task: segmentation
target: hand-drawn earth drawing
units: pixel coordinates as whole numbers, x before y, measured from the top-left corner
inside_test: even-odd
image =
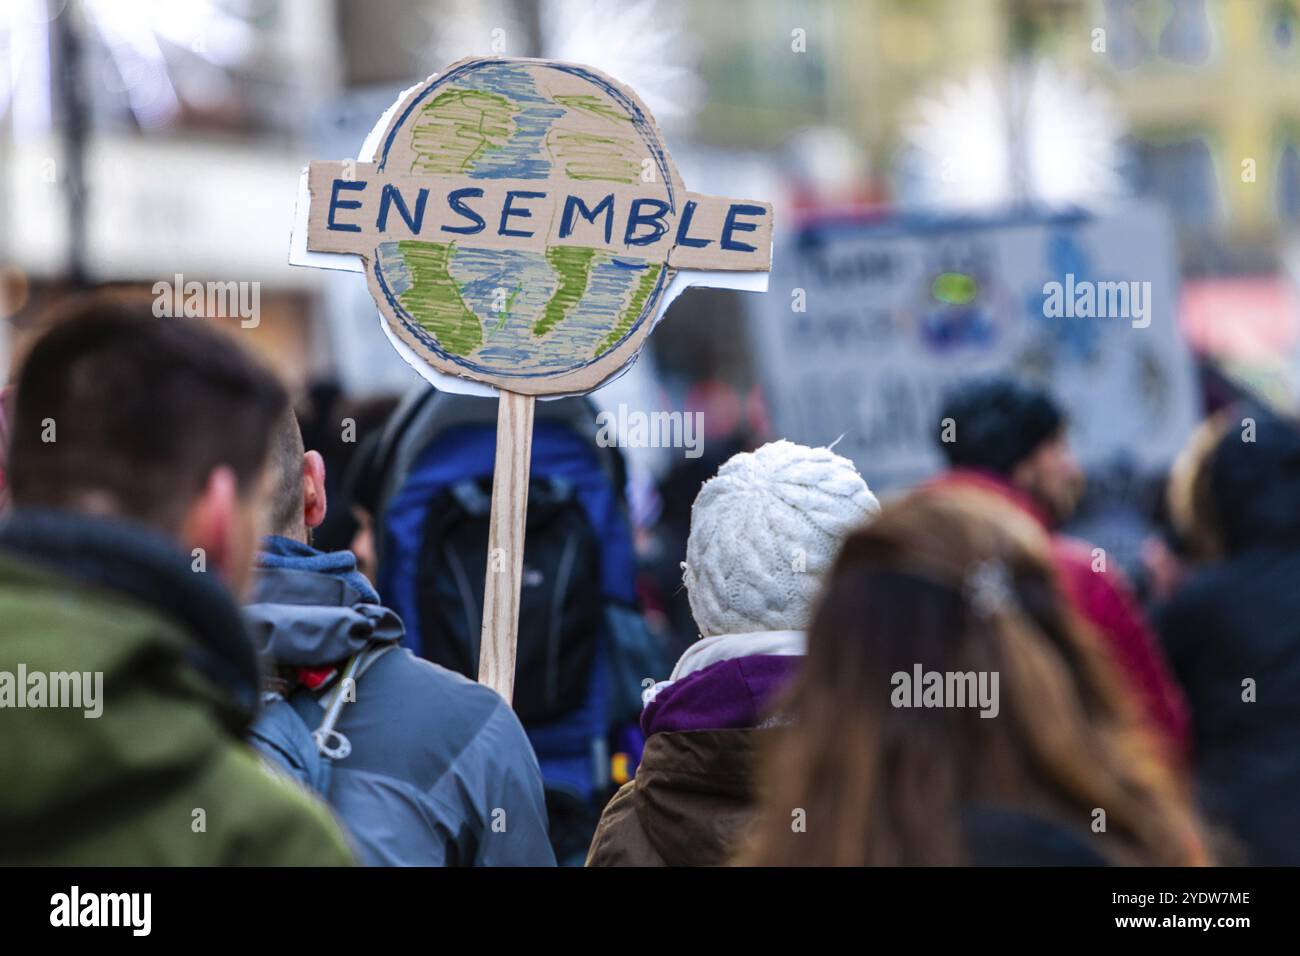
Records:
[[[468,238],[445,242],[410,239],[380,243],[371,265],[376,283],[409,337],[472,377],[531,378],[567,375],[594,363],[651,322],[671,272],[666,263],[584,246],[552,245],[541,251],[478,247]],[[473,60],[453,67],[416,93],[394,120],[376,160],[406,174],[494,179],[604,182],[665,200],[674,213],[683,189],[652,117],[636,97],[598,73],[575,66],[534,61]]]

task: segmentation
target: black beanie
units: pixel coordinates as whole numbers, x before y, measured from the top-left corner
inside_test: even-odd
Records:
[[[940,416],[939,446],[951,466],[986,470],[1005,476],[1062,428],[1064,420],[1061,410],[1045,391],[1002,377],[975,380],[958,385],[945,395]],[[954,441],[944,441],[945,424],[950,418],[955,426]]]

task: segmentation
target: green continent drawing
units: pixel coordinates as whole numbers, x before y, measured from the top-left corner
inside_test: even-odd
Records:
[[[410,273],[411,281],[409,288],[398,297],[404,309],[451,354],[465,356],[479,348],[483,341],[482,327],[478,318],[465,304],[455,281],[448,272],[455,248],[453,244],[434,243],[406,240],[398,243],[399,251]]]
[[[506,301],[502,310],[501,315],[495,327],[494,331],[500,331],[505,325],[510,316],[516,300],[523,289],[523,285],[517,285],[511,293]]]
[[[447,174],[463,173],[490,150],[503,148],[515,129],[512,120],[517,108],[504,96],[488,92],[452,88],[442,93],[422,109],[411,133],[411,146],[416,155],[412,163],[412,171]]]
[[[574,246],[551,246],[546,251],[546,259],[556,274],[559,285],[547,304],[542,315],[533,326],[533,336],[544,336],[562,320],[577,305],[588,285],[591,268],[597,252],[595,248]]]
[[[645,269],[632,293],[628,305],[620,314],[618,321],[594,351],[593,357],[600,355],[615,345],[628,331],[639,316],[648,296],[653,290],[664,268],[662,264]]]
[[[604,97],[588,94],[558,94],[553,97],[553,101],[569,109],[588,113],[610,121],[632,123],[632,118],[625,112]]]
[[[568,178],[573,180],[635,183],[640,176],[642,159],[646,152],[644,143],[636,134],[631,118],[607,99],[587,94],[571,94],[554,96],[554,101],[566,108],[565,117],[557,121],[548,133],[546,143],[549,153]],[[593,119],[604,121],[595,129],[584,123],[575,129],[567,126],[570,117],[576,120]]]
[[[636,183],[641,171],[639,152],[634,145],[618,138],[561,130],[551,132],[547,145],[569,179],[626,183]]]

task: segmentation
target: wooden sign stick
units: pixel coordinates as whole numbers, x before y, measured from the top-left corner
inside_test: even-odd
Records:
[[[507,702],[511,701],[515,676],[516,650],[535,401],[535,396],[500,390],[493,478],[478,680],[497,691]]]

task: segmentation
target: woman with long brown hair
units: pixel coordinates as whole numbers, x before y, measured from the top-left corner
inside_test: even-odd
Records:
[[[741,862],[765,865],[948,865],[974,863],[1094,863],[1181,865],[1206,862],[1200,828],[1177,781],[1137,721],[1095,636],[1075,617],[1056,585],[1044,533],[1022,515],[987,494],[926,489],[887,506],[873,522],[847,539],[826,584],[809,636],[805,667],[780,709],[781,729],[773,732],[760,781],[762,809]]]

